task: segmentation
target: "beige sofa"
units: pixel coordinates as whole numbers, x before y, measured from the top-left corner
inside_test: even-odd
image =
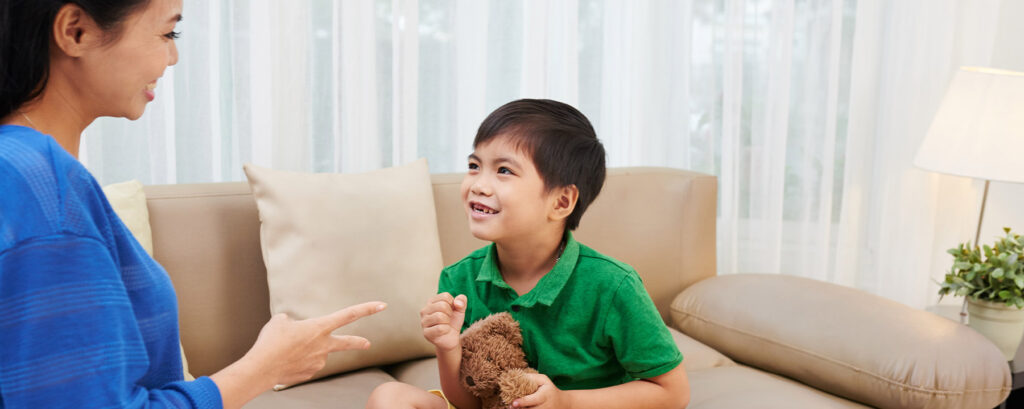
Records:
[[[1010,373],[999,351],[974,331],[942,318],[851,289],[798,278],[749,275],[716,277],[715,235],[717,185],[714,176],[662,168],[611,169],[604,190],[583,219],[576,236],[583,243],[636,267],[684,354],[692,395],[690,408],[801,408],[932,407],[992,408],[1005,398],[1010,391]],[[244,355],[269,317],[267,275],[261,258],[258,211],[247,183],[146,186],[155,257],[171,275],[179,298],[182,341],[192,375],[209,375]],[[311,382],[279,392],[268,391],[249,404],[249,408],[362,408],[374,386],[396,379],[426,388],[439,386],[433,359],[427,357],[382,367],[372,367]],[[432,175],[443,260],[448,265],[484,244],[469,235],[458,192],[462,174]]]

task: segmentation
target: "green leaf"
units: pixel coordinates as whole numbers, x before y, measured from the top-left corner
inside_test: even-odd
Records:
[[[965,270],[970,269],[975,266],[969,262],[959,261],[954,263],[953,268],[956,270]]]
[[[994,278],[999,278],[1003,277],[1004,273],[1004,270],[1001,268],[997,268],[992,272],[991,276]]]
[[[1014,280],[1015,283],[1018,289],[1024,289],[1024,277],[1017,276]]]
[[[968,273],[967,272],[966,279],[968,281],[973,281],[977,274],[973,271],[972,271]]]
[[[1010,298],[1011,293],[1007,290],[1003,290],[998,293],[999,298],[1004,300]]]

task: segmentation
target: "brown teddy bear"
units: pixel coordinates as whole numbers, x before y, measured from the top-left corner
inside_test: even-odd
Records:
[[[474,323],[461,334],[462,352],[462,360],[460,370],[460,382],[464,388],[482,401],[482,409],[508,408],[514,400],[531,394],[537,390],[538,386],[524,375],[538,372],[529,367],[522,349],[523,340],[518,322],[507,312],[500,312],[489,316]]]

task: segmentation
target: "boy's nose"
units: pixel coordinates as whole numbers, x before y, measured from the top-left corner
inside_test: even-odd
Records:
[[[471,189],[470,189],[473,194],[485,196],[489,196],[491,193],[491,189],[478,181],[471,185]]]

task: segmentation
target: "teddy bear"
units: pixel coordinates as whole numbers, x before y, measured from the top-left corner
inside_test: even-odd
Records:
[[[481,400],[483,409],[508,408],[514,400],[531,394],[540,387],[525,375],[538,372],[528,366],[522,347],[523,339],[518,322],[508,312],[500,312],[489,316],[475,322],[461,334],[462,352],[462,360],[460,370],[460,382],[465,389]]]

